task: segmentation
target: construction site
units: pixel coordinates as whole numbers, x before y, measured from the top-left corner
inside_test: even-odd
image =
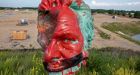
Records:
[[[27,49],[40,48],[40,47],[36,40],[37,38],[37,25],[36,27],[37,23],[37,11],[31,10],[0,10],[0,48],[1,50],[6,49]]]
[[[26,9],[22,10],[14,9],[16,10],[0,10],[0,50],[11,49],[9,50],[26,49],[39,49],[41,48],[37,41],[37,33],[38,35],[37,26],[37,18],[38,14],[37,10],[30,10]],[[108,23],[117,22],[122,22],[124,23],[136,21],[140,21],[140,19],[132,18],[123,17],[115,16],[115,18],[112,18],[112,16],[107,14],[93,14],[94,22],[94,32],[95,34],[93,42],[93,47],[97,48],[114,47],[126,48],[127,49],[135,50],[139,51],[140,47],[139,45],[135,44],[135,43],[123,38],[116,34],[101,27],[102,24],[106,22]],[[101,31],[109,35],[110,35],[110,39],[105,39],[101,38],[100,34],[98,33]]]

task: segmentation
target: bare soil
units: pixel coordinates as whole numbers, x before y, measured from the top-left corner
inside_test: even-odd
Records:
[[[34,49],[41,48],[37,41],[37,11],[33,10],[21,10],[17,11],[11,10],[0,10],[0,50],[7,49],[25,49],[23,48],[27,49],[36,48]],[[136,21],[140,21],[140,19],[134,19],[122,17],[117,17],[116,19],[112,19],[112,16],[107,15],[103,14],[96,14],[95,13],[94,18],[95,36],[93,42],[93,47],[97,48],[110,47],[118,47],[140,51],[140,46],[123,38],[119,37],[120,36],[116,34],[109,31],[105,29],[101,28],[101,24],[105,22],[127,22]],[[27,30],[27,33],[29,37],[25,40],[11,40],[11,32],[17,30]],[[99,35],[97,29],[98,31],[98,29],[112,36],[110,40],[102,39]],[[17,26],[18,22],[22,19],[27,19],[29,21],[29,25],[23,26]]]
[[[13,11],[15,10],[0,10],[0,49],[17,49],[32,48],[40,48],[40,47],[36,40],[37,38],[37,25],[36,27],[37,23],[37,11],[30,10],[26,11],[28,10]],[[11,32],[16,30],[27,30],[28,38],[25,40],[11,40]],[[27,19],[29,23],[28,25],[24,26],[17,26],[17,25],[21,19]]]

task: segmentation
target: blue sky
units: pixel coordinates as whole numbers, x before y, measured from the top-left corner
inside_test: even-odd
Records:
[[[139,10],[140,12],[140,0],[84,0],[91,8],[98,9],[111,9],[126,10]],[[0,0],[0,7],[37,7],[40,2],[40,0]]]

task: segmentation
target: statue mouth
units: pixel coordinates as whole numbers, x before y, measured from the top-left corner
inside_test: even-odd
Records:
[[[63,63],[62,65],[62,61],[58,60],[60,61],[57,61],[49,63],[48,64],[47,68],[51,71],[58,71],[64,68]]]
[[[52,72],[59,72],[65,69],[66,69],[70,68],[79,64],[83,59],[82,53],[80,53],[80,54],[69,59],[60,60],[52,62],[43,62],[44,67],[47,71]]]

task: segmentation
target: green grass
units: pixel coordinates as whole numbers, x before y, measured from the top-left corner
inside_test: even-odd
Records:
[[[82,67],[78,73],[75,74],[77,75],[140,75],[140,54],[139,52],[127,51],[128,50],[123,51],[121,51],[125,49],[115,48],[104,48],[100,49],[93,49],[89,50],[90,55],[88,60],[87,61],[87,66]],[[44,69],[42,63],[42,58],[43,52],[42,54],[41,50],[37,50],[33,51],[1,51],[0,54],[0,75],[47,75],[47,73]]]
[[[140,21],[136,22],[122,23],[115,22],[111,23],[105,23],[101,26],[104,28],[118,34],[122,37],[129,40],[134,42],[140,45],[140,41],[137,41],[131,38],[134,34],[135,35],[140,34]],[[122,33],[119,33],[120,32]]]
[[[42,61],[42,57],[41,59],[42,55],[42,52],[40,51],[3,51],[1,52],[0,53],[0,75],[44,75],[45,73],[44,69],[43,68]]]
[[[100,37],[103,39],[110,39],[111,38],[110,35],[107,34],[95,27],[95,28],[99,33]]]
[[[90,50],[90,54],[91,52],[90,56],[88,60],[88,64],[86,68],[82,68],[80,72],[77,74],[82,75],[139,75],[140,73],[140,65],[139,67],[140,62],[138,61],[140,60],[139,56],[140,58],[139,54],[136,53],[131,51],[122,51],[120,50],[124,50],[126,49],[114,48],[104,48],[102,49],[94,49],[94,51]]]
[[[138,34],[140,34],[140,21],[136,22],[122,23],[115,22],[111,23],[104,23],[102,27],[114,32],[119,31],[123,32],[123,33],[128,35],[131,36]]]
[[[101,38],[106,39],[110,39],[110,35],[107,34],[103,32],[99,32]]]

